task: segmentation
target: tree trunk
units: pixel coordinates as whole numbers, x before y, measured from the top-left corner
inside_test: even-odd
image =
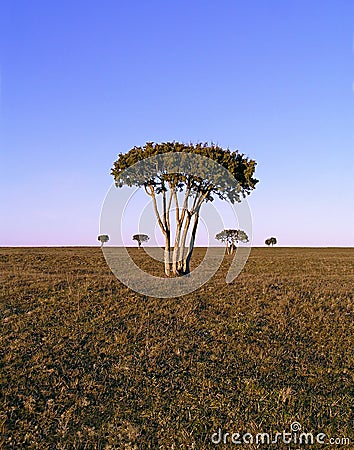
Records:
[[[181,232],[181,223],[177,223],[177,227],[176,231],[175,240],[173,251],[172,260],[172,272],[174,276],[177,276],[178,274],[177,266],[178,262],[179,250],[179,244]]]
[[[177,263],[177,275],[183,275],[185,274],[186,266],[185,245],[187,235],[190,224],[191,218],[190,214],[188,212],[185,223],[182,235],[182,238],[178,249],[177,250],[179,254],[178,260]]]
[[[168,231],[165,236],[165,248],[164,255],[165,273],[168,278],[170,275],[170,234]]]
[[[195,214],[193,227],[191,236],[190,243],[187,256],[183,266],[184,266],[184,275],[189,275],[190,273],[190,263],[192,255],[194,248],[195,239],[199,218],[199,214],[198,212]]]

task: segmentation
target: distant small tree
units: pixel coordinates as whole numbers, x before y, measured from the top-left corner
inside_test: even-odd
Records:
[[[104,244],[105,243],[109,241],[109,236],[107,235],[99,235],[98,237],[98,241],[102,242],[101,243],[101,248]]]
[[[242,230],[230,229],[226,229],[217,234],[215,238],[219,240],[225,244],[227,249],[227,254],[232,254],[236,248],[236,243],[241,242],[245,243],[249,241],[247,234]]]
[[[277,244],[277,239],[274,237],[270,237],[272,238],[269,238],[265,240],[265,244],[268,246]]]
[[[145,234],[135,234],[132,239],[137,241],[139,247],[140,249],[143,242],[147,242],[149,240],[149,236]]]

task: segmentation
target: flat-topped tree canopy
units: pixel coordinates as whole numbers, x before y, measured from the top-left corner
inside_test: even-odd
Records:
[[[147,242],[150,239],[148,235],[144,234],[135,234],[134,236],[133,234],[132,240],[136,240],[138,242],[139,248],[143,242]]]
[[[185,187],[189,187],[193,192],[208,192],[206,200],[213,200],[213,194],[218,196],[222,199],[227,199],[233,203],[240,200],[240,194],[244,197],[254,189],[258,180],[253,178],[256,162],[237,151],[225,150],[217,145],[204,143],[192,144],[184,144],[177,142],[158,143],[148,142],[142,147],[133,147],[127,154],[120,153],[111,171],[117,187],[122,187],[123,185],[149,188],[153,188],[157,194],[166,189],[166,184],[170,188],[181,190]],[[208,160],[204,159],[187,158],[189,154],[199,155],[215,162],[228,171],[233,178],[237,181],[237,185],[231,185],[225,174],[225,170],[220,170],[220,173],[216,173],[216,164],[210,164],[210,172],[213,176],[212,181],[205,176],[208,171]],[[146,159],[145,165],[136,168],[132,167],[137,163]],[[170,159],[166,158],[168,153],[174,154]],[[156,157],[151,163],[146,158]],[[159,159],[157,155],[165,155]]]

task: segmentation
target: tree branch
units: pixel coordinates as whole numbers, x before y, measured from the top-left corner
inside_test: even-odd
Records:
[[[164,189],[162,191],[162,210],[163,208],[162,215],[162,221],[164,226],[166,230],[168,229],[167,225],[166,208],[166,193]]]
[[[167,206],[166,217],[166,222],[169,230],[170,228],[170,211],[173,195],[173,191],[170,185],[170,195]]]
[[[207,197],[210,193],[212,189],[212,186],[210,186],[205,192],[205,193],[201,195],[196,206],[195,211],[193,211],[193,213],[197,211],[199,212],[199,210],[203,202]]]
[[[174,199],[175,203],[176,215],[176,225],[178,224],[180,219],[179,209],[179,205],[177,193],[174,189],[173,194]]]
[[[144,188],[146,193],[150,196],[154,195],[153,194],[154,189],[153,188],[151,185],[148,185],[144,184]],[[149,187],[151,189],[149,193],[147,189]]]
[[[152,191],[151,197],[152,195],[153,206],[156,217],[158,221],[158,223],[164,235],[166,236],[167,232],[167,231],[164,226],[161,219],[157,206],[156,197],[154,191]]]
[[[185,216],[186,212],[188,212],[189,214],[188,207],[188,199],[191,191],[191,187],[189,186],[188,185],[185,196],[182,208],[182,213],[180,219],[181,224],[183,223]]]

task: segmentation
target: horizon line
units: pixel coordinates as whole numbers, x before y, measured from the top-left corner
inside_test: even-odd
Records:
[[[319,245],[284,245],[268,246],[264,245],[257,245],[247,246],[243,245],[239,247],[242,248],[301,248],[354,248],[354,245],[331,245],[327,246]],[[102,247],[99,245],[58,245],[50,244],[48,245],[0,245],[0,249],[7,248],[97,248],[101,249]],[[139,249],[138,246],[111,245],[106,245],[102,248],[126,248]],[[194,248],[227,248],[224,246],[220,245],[218,246],[194,246]],[[143,248],[164,248],[164,246],[144,246],[140,247]],[[170,247],[173,248],[173,246]]]

